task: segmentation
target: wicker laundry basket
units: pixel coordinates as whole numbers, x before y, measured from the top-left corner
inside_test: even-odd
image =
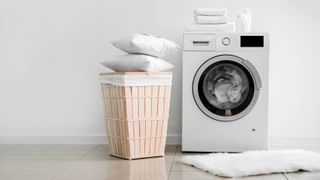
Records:
[[[127,159],[133,159],[157,156],[163,156],[165,147],[166,139],[167,124],[169,113],[172,73],[168,72],[155,73],[145,72],[130,72],[126,73],[100,73],[105,109],[105,118],[108,144],[110,154],[119,157]]]

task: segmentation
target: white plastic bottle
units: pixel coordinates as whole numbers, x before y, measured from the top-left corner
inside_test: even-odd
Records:
[[[252,18],[252,12],[251,14],[248,7],[246,10],[246,11],[245,15],[247,16],[245,16],[246,20],[245,32],[251,32]]]
[[[236,26],[236,31],[239,32],[250,32],[251,30],[252,18],[252,14],[250,12],[248,8],[247,8],[245,12],[246,13],[238,13],[237,17]]]

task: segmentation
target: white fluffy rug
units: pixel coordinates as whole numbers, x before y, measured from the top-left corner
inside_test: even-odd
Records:
[[[240,177],[254,175],[277,173],[286,172],[295,172],[301,170],[314,172],[316,171],[320,171],[320,154],[313,152],[301,150],[283,150],[279,151],[249,151],[242,153],[237,154],[221,153],[213,153],[204,155],[200,155],[186,156],[181,159],[181,162],[194,166],[205,171],[207,171],[215,175],[226,177]]]

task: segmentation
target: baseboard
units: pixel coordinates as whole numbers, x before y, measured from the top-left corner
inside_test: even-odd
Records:
[[[181,135],[177,134],[171,134],[167,135],[166,145],[167,144],[172,145],[181,145],[182,141],[181,143],[182,140]]]
[[[61,134],[57,135],[0,135],[0,144],[106,144],[106,139],[105,135],[101,134],[96,134],[74,135],[70,135]]]
[[[269,147],[274,148],[280,147],[291,148],[320,148],[320,137],[270,137],[269,140]]]
[[[14,135],[0,134],[0,144],[107,144],[106,136],[103,134],[94,134],[72,135],[65,134],[53,135]],[[320,137],[269,137],[269,147],[274,148],[280,147],[291,148],[320,148]],[[181,145],[181,134],[168,134],[167,139],[167,144],[176,145]]]
[[[14,135],[0,134],[0,144],[105,144],[107,143],[106,136],[103,134],[98,134],[70,135],[63,134],[55,135]],[[170,135],[170,133],[167,137],[167,144],[181,144],[181,136],[179,135]]]

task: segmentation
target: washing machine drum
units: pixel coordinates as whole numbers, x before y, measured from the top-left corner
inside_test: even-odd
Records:
[[[261,85],[260,77],[257,71],[250,62],[234,55],[220,55],[210,59],[200,66],[193,80],[193,95],[196,103],[202,112],[214,120],[223,121],[232,121],[237,120],[246,115],[252,110],[258,98]]]

